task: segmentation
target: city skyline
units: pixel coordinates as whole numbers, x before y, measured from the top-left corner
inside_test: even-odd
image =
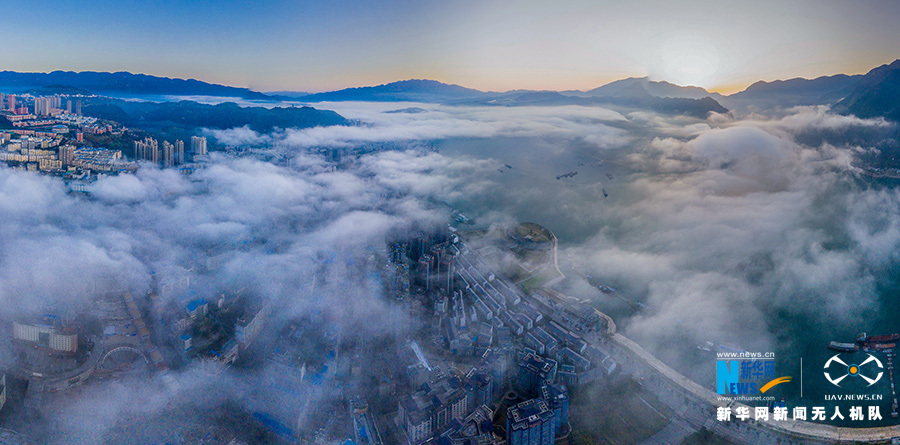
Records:
[[[22,6],[11,12],[13,23],[43,23],[43,32],[22,34],[9,27],[0,33],[9,44],[3,69],[28,72],[73,71],[127,71],[167,77],[189,78],[265,91],[290,90],[314,92],[380,84],[412,78],[427,78],[487,91],[590,89],[620,78],[648,76],[682,85],[695,85],[726,94],[741,90],[755,81],[861,73],[895,59],[900,36],[889,23],[900,7],[890,2],[793,2],[787,6],[770,2],[722,6],[705,2],[642,4],[569,2],[555,7],[536,3],[482,5],[469,3],[423,5],[401,1],[375,5],[280,2],[271,8],[256,8],[250,2],[159,2],[148,8],[137,2],[122,3],[98,2],[89,7],[58,2],[42,2]]]

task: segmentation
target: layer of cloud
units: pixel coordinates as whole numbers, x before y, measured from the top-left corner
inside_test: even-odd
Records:
[[[754,350],[773,350],[789,334],[794,347],[805,347],[804,340],[773,320],[787,316],[846,335],[872,319],[884,302],[877,285],[889,278],[885,272],[894,262],[900,233],[891,212],[900,202],[897,191],[862,185],[854,160],[861,147],[823,142],[813,146],[799,142],[797,135],[840,129],[883,128],[891,125],[882,121],[832,115],[823,108],[795,108],[792,114],[780,118],[734,121],[719,119],[705,130],[698,125],[686,127],[660,116],[643,121],[657,128],[623,158],[634,170],[621,198],[597,220],[604,227],[585,244],[571,247],[572,255],[583,258],[593,274],[621,286],[629,296],[645,303],[648,308],[622,321],[627,333],[672,363],[691,370],[686,350],[707,340]]]
[[[393,232],[438,226],[446,221],[446,209],[434,210],[432,203],[448,200],[484,225],[525,220],[537,221],[553,229],[563,241],[563,258],[571,258],[593,276],[615,285],[624,296],[647,305],[639,310],[597,297],[596,305],[614,312],[625,332],[672,363],[683,362],[683,345],[708,340],[766,351],[786,332],[772,321],[787,316],[808,319],[846,332],[863,323],[883,304],[877,287],[891,273],[900,241],[900,194],[859,182],[856,155],[869,149],[856,135],[877,135],[891,124],[834,115],[823,108],[799,108],[776,118],[715,115],[706,120],[584,107],[456,107],[416,104],[344,104],[329,104],[361,125],[258,133],[245,128],[207,131],[222,144],[259,147],[260,157],[235,158],[213,154],[211,165],[190,175],[147,167],[132,175],[103,177],[93,185],[90,198],[68,193],[62,181],[0,166],[0,301],[4,320],[45,311],[90,309],[93,296],[105,290],[145,291],[153,282],[170,283],[189,278],[191,290],[208,299],[238,288],[259,301],[278,301],[280,322],[301,317],[352,338],[404,337],[418,323],[382,297],[374,253]],[[264,366],[250,375],[209,378],[194,366],[175,374],[176,385],[150,383],[151,393],[128,389],[141,382],[115,382],[91,386],[64,406],[68,414],[52,425],[29,423],[44,441],[64,441],[68,434],[86,440],[113,440],[135,416],[154,419],[142,428],[146,441],[166,441],[165,416],[186,407],[199,410],[233,402],[248,410],[264,409],[276,369]],[[314,148],[368,146],[338,169]],[[582,280],[570,279],[562,288],[579,296],[596,295]],[[310,399],[329,399],[319,387],[297,389]],[[419,113],[384,113],[408,105],[425,109]],[[286,166],[265,162],[276,154],[291,161]],[[163,298],[180,303],[185,296],[174,291]],[[555,179],[557,174],[578,169],[575,178]],[[440,146],[436,140],[463,140]],[[91,409],[97,415],[72,414]],[[138,399],[149,402],[135,410]],[[423,148],[435,143],[441,151]],[[220,267],[205,269],[212,260]]]
[[[412,150],[369,154],[359,159],[358,165],[335,171],[333,164],[313,153],[300,153],[290,168],[250,158],[231,158],[214,154],[208,167],[187,176],[171,169],[142,168],[136,175],[104,176],[91,185],[90,197],[69,193],[61,180],[0,166],[0,297],[2,322],[48,313],[71,314],[94,311],[94,298],[107,292],[128,292],[142,296],[154,284],[163,290],[149,317],[164,319],[157,332],[165,340],[168,307],[183,308],[187,298],[204,297],[214,302],[218,295],[237,291],[261,303],[274,302],[277,314],[267,325],[267,330],[277,330],[286,323],[316,314],[314,320],[351,342],[355,338],[395,338],[417,323],[398,307],[386,302],[382,280],[371,277],[385,273],[371,252],[384,251],[386,239],[396,234],[446,225],[446,213],[428,208],[435,192],[460,184],[453,173],[478,167],[475,160],[449,159],[437,154]],[[95,383],[80,390],[80,397],[63,397],[47,409],[61,421],[49,425],[39,419],[21,420],[19,427],[41,442],[65,442],[67,437],[78,437],[81,443],[115,441],[135,416],[156,419],[140,427],[143,433],[156,430],[159,436],[145,436],[149,441],[170,440],[162,412],[177,410],[187,402],[201,411],[229,402],[266,410],[266,402],[249,396],[257,385],[266,385],[266,367],[253,372],[260,375],[235,382],[228,374],[218,377],[196,372],[192,366],[174,373],[175,384],[152,390],[133,390],[132,384],[144,389],[146,382],[124,380]],[[445,166],[441,185],[427,186],[418,178],[426,178],[430,164]],[[195,390],[198,383],[219,397],[210,398]],[[0,355],[9,366],[16,359],[5,350]],[[168,286],[188,282],[189,286]]]
[[[595,107],[459,107],[412,103],[327,103],[322,105],[360,123],[359,125],[318,127],[303,129],[288,129],[269,135],[259,134],[245,127],[225,130],[207,129],[205,133],[225,145],[253,145],[276,144],[297,148],[316,147],[350,147],[370,143],[424,141],[457,137],[486,138],[516,136],[547,136],[556,135],[580,139],[601,149],[621,146],[629,141],[626,132],[614,125],[628,122],[626,118],[616,111]],[[417,113],[388,113],[403,106],[415,106],[424,111]]]

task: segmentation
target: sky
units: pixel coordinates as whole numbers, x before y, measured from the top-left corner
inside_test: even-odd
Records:
[[[4,26],[0,27],[0,69],[20,71],[127,71],[172,77],[191,78],[260,90],[326,91],[353,86],[373,85],[411,78],[428,78],[484,90],[539,89],[589,89],[623,77],[648,75],[653,79],[700,86],[725,93],[739,90],[756,81],[862,72],[898,58],[900,32],[893,22],[900,14],[900,3],[888,1],[796,1],[672,2],[659,0],[636,2],[573,1],[563,2],[529,1],[338,1],[170,1],[101,0],[92,2],[26,1],[4,10]]]

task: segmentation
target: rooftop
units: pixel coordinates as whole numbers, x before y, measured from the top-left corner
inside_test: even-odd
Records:
[[[549,408],[546,402],[541,398],[536,398],[518,404],[512,407],[508,408],[507,414],[510,424],[510,428],[514,430],[527,429],[533,426],[553,417],[553,413]]]
[[[520,362],[520,366],[535,374],[539,374],[542,378],[546,378],[554,369],[557,365],[556,361],[551,359],[529,353],[524,355]]]

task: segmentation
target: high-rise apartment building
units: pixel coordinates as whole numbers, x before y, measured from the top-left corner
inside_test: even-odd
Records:
[[[51,115],[51,111],[54,107],[54,98],[50,97],[36,97],[34,100],[34,114],[38,116],[47,116]]]
[[[517,383],[518,389],[521,393],[531,396],[537,396],[544,384],[555,381],[557,370],[557,361],[531,353],[525,354],[521,354],[518,358],[518,379]]]
[[[180,165],[184,163],[184,142],[181,140],[176,140],[175,145],[175,164]]]
[[[74,153],[75,147],[71,145],[64,145],[59,147],[58,157],[62,164],[67,166],[72,164],[74,160]]]
[[[134,141],[134,157],[138,160],[147,160],[155,163],[159,163],[159,153],[158,142],[152,138],[148,137],[141,141]]]
[[[207,154],[207,141],[205,137],[195,136],[191,136],[191,148],[192,152],[195,156],[199,155],[201,156]]]
[[[173,145],[167,141],[163,141],[162,146],[162,151],[163,165],[166,167],[172,167],[174,164],[174,157],[175,151]]]
[[[556,424],[554,420],[554,413],[548,406],[544,399],[538,398],[520,403],[507,409],[507,422],[506,429],[508,445],[553,445],[556,437]]]

